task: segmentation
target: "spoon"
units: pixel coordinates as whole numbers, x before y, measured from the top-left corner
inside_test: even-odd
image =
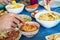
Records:
[[[50,5],[45,5],[44,7],[49,13],[51,15],[55,18],[57,18],[55,16],[51,14],[51,12]]]

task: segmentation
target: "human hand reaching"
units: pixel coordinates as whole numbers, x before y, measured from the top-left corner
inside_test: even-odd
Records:
[[[53,2],[53,0],[44,0],[44,4],[47,5],[51,5]]]
[[[12,1],[13,0],[0,0],[0,4],[1,3],[5,5]]]
[[[0,31],[10,31],[14,29],[17,25],[18,24],[21,22],[24,22],[22,18],[19,16],[15,14],[11,13],[7,14],[6,14],[0,17]]]

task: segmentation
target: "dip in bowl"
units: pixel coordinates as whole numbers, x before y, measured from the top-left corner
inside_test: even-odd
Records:
[[[40,25],[38,23],[34,22],[26,22],[26,23],[22,25],[20,29],[22,34],[23,35],[30,38],[31,37],[32,37],[38,33]]]
[[[38,21],[43,26],[47,28],[50,28],[56,26],[60,22],[60,14],[56,12],[51,11],[51,14],[50,14],[50,12],[47,11],[46,10],[39,12],[35,16],[36,21]],[[52,15],[54,15],[54,17]],[[51,15],[51,14],[53,14]]]

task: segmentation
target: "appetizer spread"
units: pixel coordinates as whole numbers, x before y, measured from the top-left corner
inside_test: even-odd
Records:
[[[52,15],[48,14],[50,13],[45,14],[42,13],[39,17],[38,19],[41,20],[48,21],[52,21],[60,19],[60,15],[56,13],[51,13]],[[55,18],[52,16],[53,15],[55,16]]]
[[[30,23],[25,23],[25,25],[24,23],[20,29],[23,31],[27,32],[31,32],[37,30],[39,28],[35,25],[29,24]]]
[[[22,35],[26,36],[26,37],[31,37],[37,34],[39,30],[40,25],[38,23],[34,22],[31,21],[32,19],[30,16],[27,15],[24,15],[23,14],[22,15],[21,14],[17,16],[19,16],[22,17],[25,23],[22,23],[22,26],[19,28],[19,30],[13,30],[9,32],[0,31],[0,40],[17,40],[18,39],[19,40],[19,37],[21,37],[20,31],[22,33]],[[36,10],[37,9],[39,4],[33,4],[33,5],[29,5],[25,7],[26,10],[31,13],[31,16],[36,19],[36,21],[38,21],[43,26],[47,28],[50,28],[56,26],[60,22],[60,15],[57,13],[56,12],[49,12],[50,9],[49,7],[45,6],[45,8],[48,10],[47,12],[46,11]],[[12,3],[6,6],[6,9],[8,12],[12,12],[12,13],[21,13],[23,10],[24,9],[24,4],[27,4],[27,2],[21,2],[22,4],[19,3],[16,3],[16,1],[13,1],[11,2]],[[60,34],[52,34],[52,35],[46,37],[47,40],[60,40]],[[0,16],[1,16],[7,13],[6,11],[0,10]],[[49,24],[47,25],[47,24]],[[36,11],[35,10],[36,10]],[[32,12],[32,13],[31,12]],[[53,17],[54,16],[54,17]],[[34,20],[34,19],[33,19]],[[19,25],[19,24],[18,24]],[[19,35],[20,34],[20,35]]]
[[[58,34],[53,34],[49,36],[46,36],[46,39],[49,40],[60,40],[60,33],[56,33]]]

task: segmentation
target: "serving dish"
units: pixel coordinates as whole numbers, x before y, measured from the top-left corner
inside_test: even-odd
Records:
[[[29,38],[32,37],[38,33],[40,25],[38,23],[34,22],[26,22],[23,26],[22,25],[20,29],[21,31],[19,32],[23,33],[21,34]]]
[[[45,37],[46,39],[47,40],[60,40],[60,33],[54,33],[56,34],[52,34]]]
[[[32,18],[30,16],[22,14],[18,15],[21,17],[22,17],[25,22],[28,22],[32,20]]]
[[[17,3],[14,1],[13,0],[12,4],[5,5],[7,6],[5,7],[8,12],[12,12],[17,14],[22,12],[24,8],[24,4]]]
[[[40,17],[42,13],[43,14],[50,13],[48,11],[44,10],[45,11],[38,12],[35,16],[36,21],[38,22],[43,26],[47,28],[50,28],[56,26],[60,21],[60,19],[50,21],[44,20],[37,19],[39,18],[39,15]],[[59,13],[51,11],[52,12],[57,14],[60,15]],[[44,19],[46,19],[45,16]],[[48,19],[49,19],[49,18],[48,17]]]

